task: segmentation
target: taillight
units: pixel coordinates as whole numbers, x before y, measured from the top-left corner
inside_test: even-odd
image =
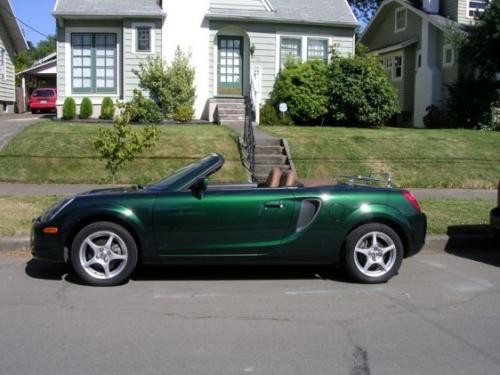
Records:
[[[419,212],[421,212],[421,208],[420,205],[415,197],[411,192],[404,190],[403,189],[402,193],[406,200]]]

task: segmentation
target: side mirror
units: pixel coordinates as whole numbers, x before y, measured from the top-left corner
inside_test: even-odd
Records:
[[[208,187],[208,178],[204,177],[197,180],[192,187],[192,190],[195,195],[200,199],[202,198],[204,194]]]

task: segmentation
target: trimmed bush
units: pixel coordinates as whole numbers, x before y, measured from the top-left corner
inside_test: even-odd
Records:
[[[134,90],[134,96],[133,100],[125,104],[125,110],[130,119],[130,121],[148,124],[158,124],[163,120],[163,116],[161,111],[157,104],[152,100],[144,97],[142,93],[138,90]]]
[[[91,117],[93,113],[93,105],[89,97],[84,97],[81,102],[80,107],[80,113],[79,117],[82,119],[87,119]]]
[[[451,120],[454,128],[461,128],[472,129],[477,128],[482,123],[488,123],[490,118],[491,104],[498,99],[498,95],[492,82],[485,80],[477,81],[460,81],[453,85],[448,86],[449,97],[447,101],[447,107],[446,109]]]
[[[176,112],[174,112],[173,117],[174,120],[180,122],[184,123],[189,121],[193,119],[194,113],[193,107],[190,105],[182,105],[177,108]]]
[[[311,125],[322,123],[325,117],[328,113],[328,102],[329,104],[327,74],[328,68],[324,61],[313,60],[303,63],[293,62],[289,62],[286,66],[280,73],[275,83],[271,99],[272,103],[276,108],[282,102],[288,105],[289,114],[295,123]]]
[[[104,97],[102,101],[100,118],[104,120],[111,120],[114,118],[115,112],[115,106],[113,100],[109,97]]]
[[[63,119],[66,120],[71,120],[75,119],[76,115],[76,105],[75,100],[71,97],[67,97],[64,102],[63,107]]]
[[[389,81],[382,67],[375,57],[361,57],[347,58],[334,56],[330,65],[328,74],[329,88],[329,112],[334,123],[341,125],[351,125],[369,127],[376,127],[380,126],[399,111],[398,97],[396,91]]]
[[[275,106],[270,103],[266,103],[260,110],[260,124],[264,126],[282,126],[295,125],[289,114],[281,115],[278,111]]]

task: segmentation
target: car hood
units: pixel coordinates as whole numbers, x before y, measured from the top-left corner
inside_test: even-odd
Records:
[[[114,188],[110,188],[96,189],[80,193],[76,196],[90,196],[107,195],[111,195],[128,193],[137,192],[141,190],[143,188],[141,188],[137,185],[129,185],[131,186],[126,186]]]

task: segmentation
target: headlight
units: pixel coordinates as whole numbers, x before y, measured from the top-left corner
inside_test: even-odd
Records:
[[[67,197],[60,201],[59,201],[52,206],[43,214],[41,218],[42,222],[50,221],[54,218],[67,206],[74,200],[74,197],[70,196],[72,197]]]

